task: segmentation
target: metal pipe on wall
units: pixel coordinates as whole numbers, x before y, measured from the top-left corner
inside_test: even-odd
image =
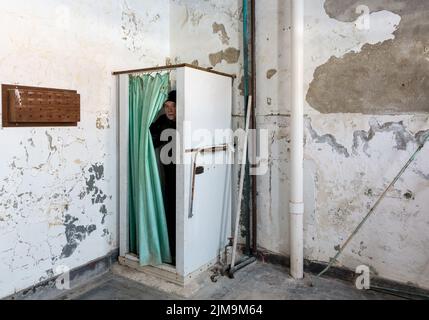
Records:
[[[243,28],[244,82],[245,109],[246,127],[252,129],[256,129],[256,102],[252,95],[256,95],[256,58],[255,35],[256,25],[255,4],[255,0],[243,0]],[[243,268],[256,261],[257,247],[257,236],[256,232],[257,228],[257,191],[256,176],[250,176],[250,167],[249,160],[246,156],[246,164],[242,171],[245,170],[245,173],[242,178],[246,177],[246,182],[243,181],[244,187],[244,204],[245,218],[244,225],[246,232],[246,240],[244,252],[246,256],[236,265],[235,261],[237,246],[237,237],[235,237],[233,247],[232,262],[229,268],[229,276],[233,278],[235,272]],[[256,160],[256,141],[253,141],[253,160]],[[249,24],[249,2],[251,11],[250,27]],[[252,210],[250,207],[250,200],[252,204]],[[241,199],[238,206],[241,207]],[[238,196],[241,198],[241,191]],[[251,67],[251,73],[248,72]],[[249,89],[249,81],[251,87]],[[238,219],[235,223],[239,223]],[[249,48],[250,50],[250,58],[249,55]],[[256,138],[256,135],[252,137]]]
[[[291,122],[291,180],[290,203],[289,209],[290,213],[290,268],[291,276],[296,279],[301,279],[304,277],[303,266],[303,218],[304,212],[303,189],[304,135],[304,92],[303,88],[304,72],[304,0],[292,0],[292,77]]]
[[[249,46],[250,42],[249,25],[249,0],[243,0],[243,50],[244,86],[245,112],[245,119],[252,107],[248,102],[250,89],[249,91],[249,74],[250,76],[249,69],[250,68],[249,61]],[[250,164],[247,158],[247,162],[245,168],[244,197],[244,218],[243,224],[246,231],[245,244],[245,248],[244,253],[249,256],[251,255],[251,232],[250,228],[251,210],[250,206],[251,200],[251,187]]]

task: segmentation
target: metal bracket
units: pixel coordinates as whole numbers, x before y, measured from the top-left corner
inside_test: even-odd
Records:
[[[195,193],[195,189],[196,175],[204,174],[204,167],[197,167],[197,159],[200,154],[210,153],[223,152],[231,150],[231,146],[228,144],[222,144],[224,145],[213,146],[201,148],[194,149],[190,149],[185,151],[187,153],[194,153],[192,166],[193,168],[192,173],[191,190],[191,194],[190,198],[188,218],[190,219],[194,217],[193,211],[194,197]]]

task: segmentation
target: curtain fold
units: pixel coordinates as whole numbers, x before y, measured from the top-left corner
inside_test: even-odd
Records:
[[[130,183],[129,204],[130,239],[130,251],[138,255],[142,266],[149,265],[155,266],[164,263],[171,263],[172,261],[169,245],[167,226],[161,185],[155,150],[150,132],[150,128],[168,96],[169,84],[169,74],[157,75],[130,76],[129,85],[130,130],[129,151],[129,179]]]

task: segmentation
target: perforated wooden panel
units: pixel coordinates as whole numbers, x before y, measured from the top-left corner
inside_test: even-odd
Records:
[[[80,96],[76,91],[55,89],[28,87],[9,85],[2,85],[3,119],[3,127],[38,126],[76,126],[80,119]]]

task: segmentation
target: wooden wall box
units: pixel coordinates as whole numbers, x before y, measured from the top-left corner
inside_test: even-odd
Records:
[[[76,126],[80,120],[80,96],[77,91],[56,89],[31,87],[15,85],[8,85],[2,84],[2,127],[35,127],[72,126]]]

